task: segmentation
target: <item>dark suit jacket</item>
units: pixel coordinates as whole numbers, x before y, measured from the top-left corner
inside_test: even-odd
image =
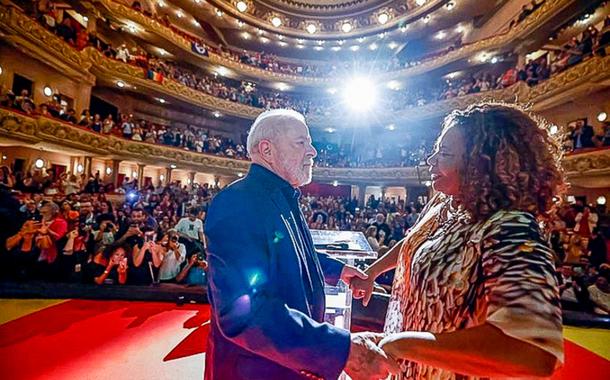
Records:
[[[212,309],[211,327],[206,354],[205,380],[301,379],[314,376],[326,379],[336,379],[344,368],[349,352],[350,343],[349,332],[323,322],[325,308],[324,295],[324,280],[333,285],[338,282],[343,264],[327,256],[316,252],[307,226],[298,208],[298,191],[278,176],[259,165],[253,164],[246,177],[233,183],[215,197],[210,207],[206,220],[205,232],[208,239],[209,284],[208,295]]]

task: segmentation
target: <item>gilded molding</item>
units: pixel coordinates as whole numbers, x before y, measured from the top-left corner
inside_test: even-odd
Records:
[[[193,170],[204,172],[213,171],[228,175],[235,175],[248,171],[250,162],[216,156],[170,147],[123,139],[115,136],[98,134],[88,130],[49,118],[28,116],[9,110],[0,108],[0,136],[30,143],[48,142],[102,156],[136,161],[151,165],[167,165],[171,163]],[[372,168],[340,168],[316,167],[313,174],[314,180],[326,182],[337,180],[353,184],[359,183],[389,185],[418,185],[430,179],[427,167]],[[569,180],[589,176],[610,175],[610,149],[568,155],[564,157],[563,164]]]
[[[9,7],[0,5],[0,27],[14,35],[25,37],[39,45],[45,47],[46,51],[75,67],[85,71],[89,69],[91,65],[89,60],[73,47],[46,29],[37,22],[13,7]]]
[[[554,0],[547,1],[536,11],[519,24],[506,33],[475,42],[427,61],[419,65],[398,70],[382,73],[375,79],[381,81],[403,79],[407,77],[421,74],[443,66],[455,61],[467,58],[485,50],[493,50],[501,47],[532,32],[536,25],[547,21],[553,17],[560,11],[576,0]],[[198,55],[196,56],[209,62],[222,65],[248,76],[271,81],[280,81],[298,85],[327,85],[335,83],[340,80],[329,77],[318,78],[303,76],[277,73],[257,68],[228,59],[209,51],[209,58]],[[124,5],[111,0],[92,0],[101,4],[113,14],[135,21],[145,26],[158,35],[192,54],[190,43],[187,39],[174,32],[171,28],[166,27],[154,20]]]

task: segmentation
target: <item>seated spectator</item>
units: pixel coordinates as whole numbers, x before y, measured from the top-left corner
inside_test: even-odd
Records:
[[[594,285],[589,286],[588,289],[590,299],[593,305],[593,310],[596,314],[605,315],[610,315],[610,289],[609,282],[607,274],[605,276],[603,275],[598,276]]]
[[[39,274],[43,279],[55,279],[57,274],[53,265],[58,257],[58,253],[62,250],[65,243],[64,238],[68,231],[68,224],[61,214],[59,206],[55,203],[51,202],[47,202],[41,207],[40,211],[42,218],[42,223],[35,238],[36,246],[41,250],[38,258]]]
[[[377,227],[372,225],[366,229],[365,233],[365,237],[366,237],[368,242],[371,247],[375,252],[379,251],[380,246],[379,241],[377,237]]]
[[[61,118],[70,123],[75,124],[78,122],[78,121],[75,116],[76,112],[73,108],[70,108],[66,113],[60,116]]]

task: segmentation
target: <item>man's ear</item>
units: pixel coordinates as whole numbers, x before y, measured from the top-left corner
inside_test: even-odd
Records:
[[[259,153],[264,160],[270,162],[273,160],[273,150],[271,142],[268,140],[264,139],[260,141],[258,145],[258,149]]]

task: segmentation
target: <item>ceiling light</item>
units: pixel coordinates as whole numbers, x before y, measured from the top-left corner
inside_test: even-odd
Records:
[[[289,45],[285,42],[279,41],[278,40],[278,45],[282,46],[280,47],[285,47]]]
[[[239,20],[236,20],[236,22],[239,28],[241,28],[245,25],[243,21]]]
[[[3,71],[2,66],[0,66],[0,75],[2,75]]]
[[[172,169],[176,169],[178,167],[174,164],[170,164],[170,168]]]
[[[34,166],[38,169],[42,169],[44,166],[44,160],[41,158],[39,158],[35,160]]]
[[[215,118],[219,118],[223,115],[220,112],[216,111],[215,112],[214,110],[213,115]]]
[[[603,196],[599,196],[596,201],[598,205],[602,205],[602,206],[606,204],[606,197],[602,195]]]
[[[485,52],[481,52],[477,57],[477,59],[481,62],[485,62],[489,59],[489,55]]]
[[[341,30],[345,33],[349,33],[352,29],[353,27],[351,23],[349,22],[344,22],[341,26]]]
[[[282,21],[279,16],[274,16],[271,20],[272,25],[275,27],[280,27],[282,25]]]
[[[223,12],[220,9],[216,8],[215,12],[217,17],[221,17],[223,16]]]
[[[86,23],[87,22],[89,21],[88,17],[84,16],[83,19]]]
[[[334,128],[328,128],[324,129],[327,133],[333,133],[337,130]]]
[[[161,104],[165,104],[166,102],[166,100],[162,98],[159,98],[158,100]]]
[[[192,23],[196,26],[200,26],[199,22],[195,19],[193,19]]]
[[[409,26],[410,25],[405,25],[401,27],[400,30],[403,34],[404,33],[408,30]]]
[[[324,47],[320,46],[315,46],[313,49],[317,51],[321,51],[324,50]]]
[[[356,52],[354,51],[358,51],[360,47],[358,45],[354,45],[350,47],[350,50]]]
[[[259,35],[263,35],[264,33],[265,32],[261,29],[257,29],[257,34]]]
[[[425,24],[428,24],[430,22],[431,18],[431,16],[429,15],[427,15],[422,19]]]
[[[231,72],[226,67],[222,66],[218,66],[215,70],[215,74],[216,73],[221,76],[226,76]]]
[[[84,170],[84,168],[82,164],[78,164],[77,167],[77,171],[78,173],[82,173]]]
[[[248,4],[244,1],[238,1],[236,5],[237,10],[241,12],[245,12],[248,8]]]
[[[491,57],[491,62],[492,64],[496,64],[498,62],[498,58],[497,57],[493,57],[492,59]]]
[[[316,25],[312,23],[311,23],[306,26],[306,28],[307,32],[311,34],[312,34],[316,33],[317,29]]]
[[[106,173],[106,175],[110,175],[112,172],[112,168],[110,167],[106,167],[105,171]]]
[[[176,11],[176,15],[178,18],[182,18],[183,16],[183,15],[179,10],[177,13]]]
[[[323,45],[325,42],[322,40],[318,40],[316,43],[319,45]]]
[[[117,81],[116,83],[117,87],[122,88],[126,87],[125,86],[125,83],[122,81]]]
[[[330,49],[336,52],[341,50],[342,48],[339,46],[335,46]]]
[[[553,135],[557,133],[559,129],[558,129],[557,125],[551,125],[549,131],[551,135]]]
[[[425,4],[427,0],[415,0],[415,3],[419,6],[421,6]]]
[[[264,37],[260,37],[260,41],[265,44],[267,44],[270,40],[268,38]]]
[[[156,4],[158,4],[158,6],[162,8],[165,7],[165,3],[162,1],[160,1]]]
[[[338,41],[337,42],[338,45],[343,45],[345,42],[345,40],[340,40]]]
[[[236,175],[238,175],[239,178],[240,176],[240,178],[244,176],[244,174],[240,172]]]
[[[331,94],[335,94],[337,91],[337,89],[335,88],[331,88],[333,87],[329,88],[328,87],[327,92]]]
[[[160,174],[159,176],[159,180],[162,181],[164,181],[165,177],[163,174]]]
[[[387,83],[387,87],[392,90],[399,90],[400,88],[400,82],[396,81],[397,80],[392,80]]]
[[[455,6],[456,5],[454,1],[449,1],[446,5],[447,10],[452,10]]]
[[[376,50],[378,47],[379,46],[375,43],[373,43],[369,45],[369,49],[372,50]]]
[[[289,86],[287,84],[280,82],[278,84],[277,82],[276,88],[281,91],[285,91],[289,89]]]
[[[389,48],[391,49],[395,49],[398,45],[398,44],[394,42],[390,42],[388,45]]]
[[[342,93],[343,102],[350,108],[355,111],[365,111],[373,107],[377,100],[377,91],[376,87],[372,81],[365,77],[357,77],[348,81],[345,87],[343,88]]]
[[[49,86],[45,86],[43,90],[43,94],[48,97],[51,97],[49,96],[53,95],[53,91]]]
[[[386,32],[384,32],[378,35],[379,40],[380,39],[384,39],[386,36],[387,35]]]
[[[601,112],[597,115],[597,119],[599,122],[603,122],[606,121],[607,117],[607,113],[605,112]]]
[[[335,188],[336,187],[338,186],[338,181],[336,180],[334,180],[332,184]]]
[[[247,32],[243,32],[241,35],[243,39],[249,40],[251,37],[251,35]]]
[[[299,44],[295,46],[297,47],[296,48],[300,49],[304,49],[306,47],[303,45]]]
[[[377,21],[380,23],[378,24],[386,24],[389,20],[389,14],[385,12],[381,12],[377,17]]]
[[[430,187],[432,186],[432,182],[429,180],[427,181],[425,181],[424,184],[426,187]]]
[[[465,29],[463,25],[458,25],[455,29],[455,30],[457,33],[461,33],[464,32]]]
[[[277,37],[281,42],[284,38],[284,36],[279,34],[277,34]]]
[[[365,37],[361,37],[356,40],[360,43],[363,43],[366,39]]]
[[[453,72],[446,75],[447,78],[452,79],[453,79],[461,75],[461,72],[459,71],[455,71],[457,72]]]
[[[133,178],[137,178],[138,177],[138,173],[136,171],[132,171],[132,176]]]
[[[394,124],[389,124],[387,127],[386,125],[386,129],[390,131],[394,131],[396,128]]]
[[[439,31],[435,36],[435,38],[441,40],[445,38],[446,36],[446,32],[442,31]]]

